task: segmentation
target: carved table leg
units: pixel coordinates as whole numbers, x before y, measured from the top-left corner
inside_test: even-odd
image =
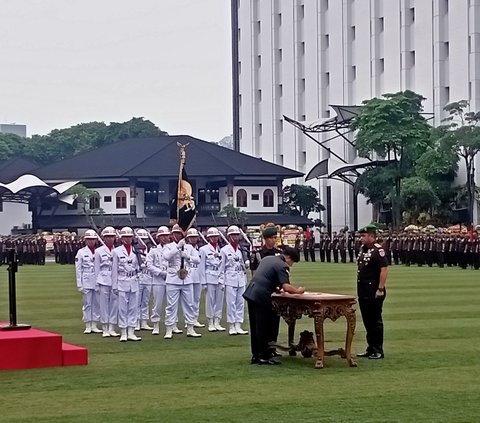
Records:
[[[296,319],[288,319],[287,323],[288,325],[288,345],[290,349],[289,350],[289,356],[296,356],[296,350],[294,342],[294,338],[296,325]]]
[[[314,367],[320,369],[324,367],[324,329],[323,325],[324,321],[323,314],[315,314],[314,319],[317,344],[317,359]]]
[[[352,359],[351,354],[351,346],[355,330],[356,322],[355,311],[352,309],[348,309],[345,314],[346,319],[347,323],[347,329],[345,347],[345,355],[348,363],[350,367],[357,367],[357,363]]]

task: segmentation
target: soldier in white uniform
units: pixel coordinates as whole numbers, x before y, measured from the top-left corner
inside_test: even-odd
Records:
[[[124,342],[128,340],[140,342],[141,338],[136,336],[134,332],[137,318],[139,285],[137,273],[140,267],[137,257],[134,252],[132,246],[134,231],[129,227],[123,227],[120,232],[120,237],[123,244],[113,250],[112,277],[112,288],[115,294],[118,294],[118,321],[121,333],[120,341]]]
[[[116,236],[115,228],[111,227],[105,227],[101,234],[105,244],[95,250],[94,258],[95,266],[95,274],[96,282],[99,288],[99,300],[100,316],[103,332],[103,337],[108,337],[112,336],[116,337],[120,336],[115,330],[115,326],[118,322],[118,297],[112,292],[112,253]]]
[[[147,257],[150,250],[149,245],[149,239],[148,232],[144,229],[139,229],[136,234],[139,241],[135,247],[135,250],[137,257],[140,261],[139,286],[139,297],[138,318],[136,328],[136,330],[153,330],[148,324],[149,316],[150,298],[152,289],[153,279],[152,274],[147,265]]]
[[[202,328],[206,326],[203,324],[198,321],[202,288],[202,286],[198,269],[198,264],[191,263],[191,276],[193,283],[193,303],[195,319],[194,328]],[[198,263],[200,260],[198,245],[197,244],[199,235],[197,229],[192,228],[187,231],[186,238],[187,242],[193,247],[192,254],[198,256]]]
[[[166,284],[167,268],[168,262],[164,259],[163,254],[164,247],[170,242],[170,232],[167,226],[162,226],[158,228],[156,236],[158,241],[158,245],[150,250],[147,256],[147,267],[152,275],[152,283],[153,303],[151,313],[151,320],[153,324],[153,328],[152,335],[159,335],[159,321],[160,323],[162,313],[164,312],[163,307],[166,289]]]
[[[95,272],[94,257],[97,235],[94,230],[87,230],[84,237],[86,246],[78,250],[75,258],[76,280],[78,290],[83,294],[83,321],[85,324],[84,334],[97,333],[103,332],[97,326],[96,321],[98,313],[95,309],[95,292],[98,288],[95,276]]]
[[[219,281],[220,250],[218,243],[220,233],[217,228],[212,227],[208,229],[206,236],[209,242],[199,249],[200,255],[199,274],[202,285],[206,285],[206,314],[208,321],[208,329],[210,332],[219,331],[225,331],[225,328],[220,325],[222,315],[224,295],[224,287]]]
[[[220,252],[221,256],[220,269],[220,283],[225,286],[226,296],[227,320],[230,335],[245,335],[249,332],[244,330],[240,326],[244,320],[244,304],[243,293],[245,292],[246,278],[246,266],[244,261],[242,252],[239,247],[240,229],[235,225],[231,225],[227,231],[227,236],[229,243],[223,247]]]
[[[166,315],[165,320],[166,332],[164,338],[168,340],[172,338],[173,329],[178,319],[178,304],[181,302],[185,322],[187,326],[187,336],[192,337],[199,337],[202,335],[195,332],[194,328],[195,318],[193,304],[193,288],[192,279],[190,274],[192,264],[198,264],[199,258],[193,252],[193,247],[183,240],[183,231],[177,224],[172,229],[172,235],[173,241],[164,247],[163,256],[168,262],[167,270],[166,287],[167,304],[165,312]]]

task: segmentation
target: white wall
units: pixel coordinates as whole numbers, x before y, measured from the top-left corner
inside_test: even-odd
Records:
[[[28,211],[28,205],[26,204],[3,202],[3,210],[0,214],[0,234],[6,235],[11,233],[13,226],[23,227],[23,225],[32,225],[32,219],[31,212]]]
[[[253,186],[234,186],[233,206],[237,207],[236,197],[238,190],[245,189],[247,193],[247,207],[239,207],[242,210],[248,213],[276,213],[278,209],[278,188],[275,186]],[[263,207],[263,194],[266,189],[271,189],[273,192],[273,207]],[[257,194],[259,198],[256,200],[252,200],[252,194]]]
[[[130,187],[121,187],[119,188],[91,188],[91,190],[97,191],[100,196],[100,208],[104,209],[105,214],[126,214],[130,213]],[[116,195],[119,190],[123,190],[126,194],[126,209],[116,209]],[[104,199],[105,196],[111,196],[112,200],[111,202],[105,202]],[[142,211],[143,209],[143,201],[142,203]]]

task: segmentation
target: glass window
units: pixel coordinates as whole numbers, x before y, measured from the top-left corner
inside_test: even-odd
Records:
[[[121,190],[116,193],[116,208],[119,209],[126,209],[127,207],[126,195],[125,191]]]
[[[236,203],[237,207],[247,207],[247,194],[246,190],[242,189],[239,189],[236,194]]]
[[[270,189],[266,189],[263,193],[263,207],[273,207],[274,205],[274,195],[272,190]]]

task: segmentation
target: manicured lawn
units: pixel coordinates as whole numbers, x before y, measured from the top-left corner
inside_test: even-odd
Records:
[[[35,327],[64,334],[64,341],[89,347],[89,366],[0,372],[0,422],[251,422],[479,422],[480,415],[480,272],[470,270],[391,267],[388,283],[388,295],[384,310],[386,332],[385,349],[386,358],[382,361],[359,360],[359,368],[348,368],[340,357],[327,357],[325,370],[314,370],[312,360],[284,357],[282,366],[264,367],[249,364],[249,338],[202,331],[204,335],[200,340],[178,336],[170,341],[142,332],[143,342],[120,343],[116,338],[102,339],[101,335],[82,335],[81,297],[75,288],[73,267],[49,264],[44,267],[22,266],[17,275],[18,321],[31,323]],[[319,292],[355,293],[355,265],[302,263],[291,269],[292,281]],[[340,346],[344,337],[344,320],[326,324],[327,348]],[[7,271],[0,267],[0,320],[8,321]],[[354,340],[354,351],[365,349],[363,325],[357,312],[357,331]],[[297,333],[304,328],[312,328],[312,322],[304,318],[299,322]],[[286,326],[282,324],[281,342],[286,343]]]

